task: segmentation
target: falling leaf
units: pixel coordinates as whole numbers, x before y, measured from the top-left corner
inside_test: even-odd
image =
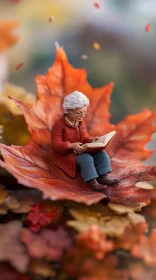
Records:
[[[12,21],[2,20],[4,21],[0,21],[0,52],[4,52],[7,48],[12,46],[12,45],[16,44],[19,39],[19,37],[13,33],[14,29],[16,29],[18,27],[18,23],[16,21]]]
[[[95,8],[99,9],[100,8],[100,4],[98,2],[94,2],[93,4]]]
[[[145,27],[145,31],[148,32],[151,30],[151,24],[147,24]]]
[[[0,261],[9,261],[13,267],[17,269],[20,272],[26,272],[28,267],[29,259],[24,246],[23,245],[19,240],[19,235],[21,230],[22,224],[18,221],[12,221],[10,222],[5,224],[1,224],[0,227]]]
[[[22,62],[18,63],[16,66],[16,70],[17,70],[21,69],[24,63]]]
[[[144,148],[147,142],[151,140],[152,133],[156,131],[154,124],[156,117],[156,111],[152,112],[147,109],[138,114],[128,116],[118,124],[114,125],[109,123],[110,117],[109,109],[110,103],[110,97],[113,87],[113,83],[97,89],[93,89],[87,82],[86,73],[84,69],[76,69],[70,65],[63,49],[57,46],[56,60],[45,76],[36,75],[37,91],[37,98],[34,104],[27,103],[13,99],[18,107],[22,110],[32,139],[24,146],[13,146],[9,147],[3,144],[0,145],[2,154],[4,161],[0,161],[1,166],[14,175],[18,182],[27,186],[37,188],[43,192],[44,198],[48,198],[54,200],[63,199],[86,203],[88,205],[95,203],[106,197],[112,202],[126,204],[131,204],[135,202],[149,203],[151,199],[156,200],[156,190],[147,190],[134,186],[138,182],[152,180],[156,178],[156,166],[143,166],[141,162],[151,156],[153,152]],[[62,103],[64,97],[74,90],[78,90],[83,92],[90,100],[91,114],[86,116],[86,122],[90,136],[103,134],[109,131],[113,130],[117,131],[116,141],[112,141],[107,150],[111,159],[112,171],[110,175],[121,179],[120,183],[115,186],[111,186],[102,192],[96,192],[90,189],[89,185],[83,181],[79,171],[73,179],[68,176],[51,161],[52,156],[51,141],[51,130],[52,126],[58,118],[62,116]]]
[[[88,58],[88,56],[84,54],[82,54],[81,57],[82,59],[87,60]]]
[[[50,16],[48,20],[49,22],[53,22],[55,18],[53,17],[55,16]]]
[[[101,47],[99,43],[95,42],[93,44],[94,49],[99,50],[100,50]]]

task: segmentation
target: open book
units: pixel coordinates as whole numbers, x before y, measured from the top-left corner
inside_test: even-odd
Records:
[[[117,132],[116,131],[112,131],[104,135],[99,137],[99,139],[94,142],[88,143],[83,144],[82,147],[87,147],[87,149],[83,152],[96,152],[102,150],[107,147],[108,143],[110,142]]]

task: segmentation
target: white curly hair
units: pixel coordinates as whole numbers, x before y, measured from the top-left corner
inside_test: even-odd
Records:
[[[73,109],[80,108],[84,106],[89,106],[89,100],[83,93],[76,90],[76,91],[73,92],[64,98],[63,105],[62,105],[64,112],[64,114],[67,114],[68,113],[68,109]]]

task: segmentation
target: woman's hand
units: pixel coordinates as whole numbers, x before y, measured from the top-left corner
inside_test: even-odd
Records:
[[[70,143],[68,147],[70,149],[71,148],[75,150],[80,153],[81,152],[85,151],[84,150],[83,146],[82,148],[83,143],[79,142],[74,142],[76,143]]]
[[[93,138],[92,141],[93,142],[97,141],[97,140],[101,137],[97,136]]]

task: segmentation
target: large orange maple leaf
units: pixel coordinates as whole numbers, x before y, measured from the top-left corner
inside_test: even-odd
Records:
[[[62,199],[73,200],[79,202],[83,202],[89,205],[97,202],[106,197],[111,201],[123,203],[130,203],[138,201],[143,201],[147,202],[150,198],[155,199],[155,190],[144,190],[134,185],[140,181],[147,181],[156,178],[156,166],[146,166],[142,165],[141,161],[147,159],[153,152],[144,148],[145,144],[150,141],[152,133],[156,131],[154,124],[156,117],[156,112],[152,112],[147,109],[136,115],[131,115],[126,118],[117,125],[109,124],[110,115],[109,111],[110,101],[110,96],[112,92],[113,86],[112,82],[101,88],[93,89],[87,81],[85,69],[75,69],[68,61],[65,53],[62,48],[57,46],[56,58],[54,63],[45,76],[36,75],[37,92],[37,96],[35,104],[26,103],[14,99],[15,103],[23,112],[31,137],[30,141],[24,146],[7,146],[1,143],[0,147],[4,160],[0,162],[1,166],[6,169],[16,177],[18,182],[29,187],[33,187],[39,189],[43,192],[45,198],[49,198],[53,200]],[[63,114],[62,109],[63,98],[74,90],[82,91],[90,100],[91,115],[85,117],[85,121],[87,125],[89,134],[93,136],[101,135],[114,129],[118,132],[116,138],[112,142],[107,149],[108,154],[110,155],[113,171],[111,175],[121,178],[120,184],[108,188],[105,193],[92,191],[80,176],[80,172],[77,172],[75,178],[70,178],[60,169],[55,166],[51,161],[52,150],[50,140],[51,128],[55,121]]]

